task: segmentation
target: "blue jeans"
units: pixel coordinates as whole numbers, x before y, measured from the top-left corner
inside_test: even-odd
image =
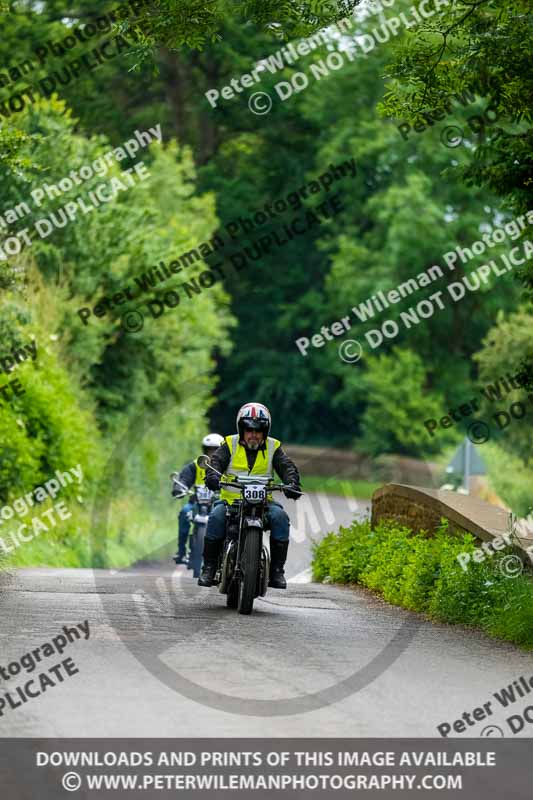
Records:
[[[274,540],[282,542],[288,542],[290,524],[289,517],[281,505],[275,502],[268,503],[267,523],[267,527],[270,527],[271,535]],[[216,501],[209,516],[205,540],[217,541],[222,540],[225,535],[225,527],[226,505],[224,501]]]
[[[178,515],[179,525],[178,548],[178,556],[183,558],[186,554],[186,548],[191,522],[190,516],[194,508],[193,503],[187,502],[182,508]]]

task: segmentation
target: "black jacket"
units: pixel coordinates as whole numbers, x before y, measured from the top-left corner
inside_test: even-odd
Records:
[[[284,452],[280,445],[274,453],[273,462],[273,468],[283,483],[294,485],[297,489],[301,489],[299,472],[295,464]],[[230,462],[231,454],[228,445],[224,442],[211,457],[211,463],[213,467],[221,473],[224,473]],[[219,489],[219,476],[209,468],[207,468],[205,483],[213,492]],[[249,471],[251,471],[255,463],[258,454],[264,451],[266,456],[266,442],[257,450],[249,450],[245,446]]]

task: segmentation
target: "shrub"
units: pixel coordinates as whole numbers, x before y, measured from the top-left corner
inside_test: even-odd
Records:
[[[340,583],[360,583],[380,593],[389,602],[426,613],[435,620],[480,627],[490,635],[533,648],[533,582],[526,574],[510,579],[500,567],[509,550],[503,550],[482,562],[470,561],[465,572],[456,558],[461,553],[474,551],[478,544],[472,534],[450,535],[447,521],[443,520],[433,538],[383,520],[373,531],[369,522],[354,522],[349,528],[340,528],[338,535],[330,533],[321,541],[313,545],[313,576],[320,581],[327,579]]]
[[[375,548],[374,540],[378,534],[371,530],[369,522],[364,522],[355,530],[353,525],[349,528],[340,527],[338,536],[332,533],[328,534],[320,543],[313,543],[313,550],[314,556],[312,565],[314,580],[321,581],[327,577],[335,582],[344,583],[350,583],[357,582],[361,573],[367,564],[371,553]]]
[[[361,575],[361,582],[372,589],[381,591],[385,599],[393,603],[400,603],[402,594],[403,574],[406,563],[406,558],[411,548],[411,531],[405,528],[388,528],[384,526],[378,526],[377,546],[371,551],[368,563]]]
[[[403,580],[401,604],[410,610],[421,611],[428,607],[429,597],[440,572],[439,543],[435,538],[412,537],[410,550],[406,553],[405,565],[403,573]]]

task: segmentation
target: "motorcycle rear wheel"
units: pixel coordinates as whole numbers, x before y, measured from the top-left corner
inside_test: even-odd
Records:
[[[238,613],[247,615],[251,614],[256,593],[258,574],[259,574],[262,543],[262,531],[258,533],[257,529],[251,528],[246,531],[246,535],[243,554],[241,560],[241,565],[243,573],[243,577],[239,584],[238,607]]]

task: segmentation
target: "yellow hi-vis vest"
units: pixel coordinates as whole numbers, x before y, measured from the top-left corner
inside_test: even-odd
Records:
[[[196,468],[195,485],[204,485],[205,483],[206,470],[199,466],[196,459],[194,462]]]
[[[225,437],[225,441],[228,446],[231,455],[229,464],[225,471],[224,480],[233,480],[254,475],[273,478],[273,455],[282,442],[271,437],[266,437],[266,448],[258,450],[255,462],[251,471],[249,470],[245,447],[239,443],[239,434]],[[230,504],[240,498],[241,489],[231,489],[227,487],[221,487],[220,498]],[[269,496],[269,501],[273,498]]]

